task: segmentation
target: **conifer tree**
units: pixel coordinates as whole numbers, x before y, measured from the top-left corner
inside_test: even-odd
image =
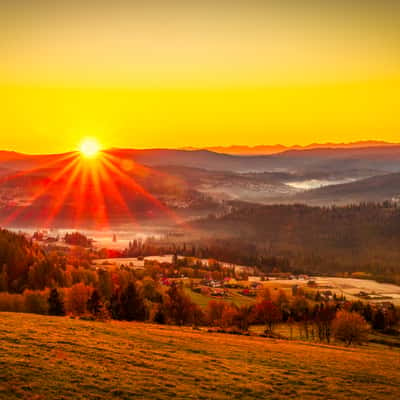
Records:
[[[95,316],[99,315],[100,312],[102,307],[102,304],[100,296],[97,290],[93,290],[92,294],[87,303],[87,308],[89,312]]]
[[[61,298],[57,289],[53,288],[50,293],[50,295],[48,299],[49,309],[49,315],[61,316],[65,315],[65,310],[64,303]]]
[[[121,318],[128,321],[136,320],[139,321],[143,321],[145,318],[145,309],[144,302],[142,297],[137,290],[135,283],[130,283],[127,287],[123,292],[120,299],[121,309]]]

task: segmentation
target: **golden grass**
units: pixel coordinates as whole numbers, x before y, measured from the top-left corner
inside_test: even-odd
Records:
[[[261,338],[210,333],[183,328],[137,323],[117,322],[102,323],[26,314],[0,313],[0,398],[5,399],[213,399],[390,399],[400,399],[399,351],[363,347],[359,348],[346,348],[298,342],[291,342]]]
[[[190,297],[193,302],[198,305],[202,307],[206,307],[210,301],[223,301],[229,303],[233,303],[239,306],[246,305],[250,305],[255,303],[256,299],[255,297],[251,297],[240,294],[238,290],[229,289],[229,296],[225,297],[214,297],[210,295],[206,295],[192,291],[190,288],[186,288],[185,291]]]

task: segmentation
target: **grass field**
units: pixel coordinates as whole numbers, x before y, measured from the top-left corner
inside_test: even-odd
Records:
[[[23,314],[0,313],[0,399],[217,399],[400,399],[400,351],[369,347],[346,348],[298,342],[291,342],[261,338],[212,333],[183,328],[127,322],[92,322],[65,318]]]
[[[190,288],[185,288],[186,293],[190,296],[191,300],[196,304],[202,307],[206,307],[209,302],[213,300],[216,301],[224,301],[228,303],[233,303],[238,306],[254,304],[256,300],[256,297],[251,297],[245,296],[239,293],[238,294],[238,290],[229,290],[230,295],[227,297],[214,297],[210,295],[206,295],[192,291]]]

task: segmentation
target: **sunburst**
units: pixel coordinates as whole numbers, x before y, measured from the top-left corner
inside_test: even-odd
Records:
[[[120,184],[139,197],[146,199],[152,207],[182,226],[186,225],[177,215],[158,199],[139,184],[135,177],[146,175],[147,168],[136,165],[128,174],[124,167],[126,160],[113,156],[107,151],[102,151],[99,142],[94,139],[84,139],[79,147],[79,151],[63,155],[51,162],[18,174],[11,175],[4,179],[6,182],[46,167],[53,169],[42,186],[37,187],[30,200],[29,205],[17,206],[1,221],[1,225],[8,226],[18,219],[37,217],[40,202],[50,194],[53,200],[42,211],[40,227],[47,228],[55,227],[57,217],[61,215],[65,207],[73,212],[69,217],[74,228],[81,228],[87,225],[88,220],[94,222],[95,227],[101,229],[110,228],[110,218],[113,214],[112,210],[118,209],[119,220],[128,223],[137,225],[138,221],[134,206],[121,191]]]
[[[85,138],[81,143],[79,147],[79,150],[82,156],[86,158],[94,158],[98,156],[101,149],[100,143],[94,138]]]

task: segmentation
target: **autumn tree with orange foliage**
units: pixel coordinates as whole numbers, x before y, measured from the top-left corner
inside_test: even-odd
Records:
[[[207,305],[205,313],[206,315],[206,319],[207,323],[211,326],[221,326],[222,322],[222,319],[225,307],[226,307],[226,303],[222,301],[212,300],[210,300]]]
[[[241,331],[247,332],[251,323],[253,322],[254,316],[254,305],[243,305],[237,309],[236,312],[233,322]]]
[[[361,315],[355,312],[349,312],[344,310],[337,312],[335,320],[333,322],[333,331],[336,339],[345,342],[348,346],[355,342],[359,344],[367,340],[368,333],[370,329],[369,325]]]
[[[189,323],[193,323],[193,317],[194,315],[198,316],[199,313],[198,306],[193,303],[188,295],[185,294],[182,288],[175,283],[173,283],[168,290],[166,300],[164,306],[166,311],[167,321],[174,324],[181,326],[182,325],[186,325]]]
[[[67,312],[76,315],[84,315],[87,311],[87,304],[93,290],[93,288],[82,283],[77,283],[70,288],[65,290],[66,294],[66,304]]]
[[[258,321],[266,325],[265,334],[269,334],[273,333],[273,329],[276,324],[282,320],[282,314],[278,307],[272,302],[268,300],[264,300],[256,304],[255,310],[257,317]]]

